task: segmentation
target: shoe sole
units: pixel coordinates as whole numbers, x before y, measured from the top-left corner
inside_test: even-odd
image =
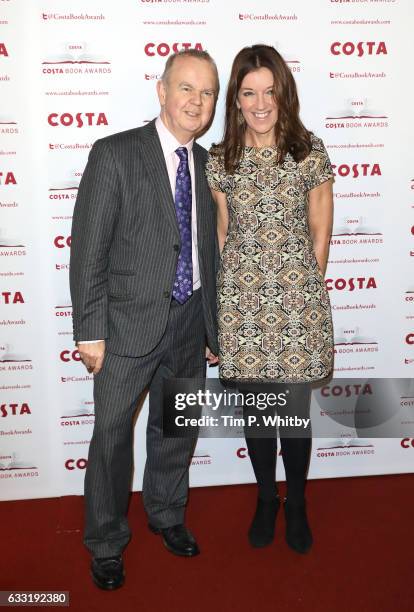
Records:
[[[118,584],[111,586],[105,585],[98,580],[93,574],[91,571],[91,576],[94,584],[100,589],[103,590],[112,591],[116,590],[120,588],[124,585],[125,581],[125,577],[124,576],[122,580],[123,581]]]
[[[187,553],[183,552],[179,552],[171,548],[165,540],[162,534],[160,529],[148,524],[148,527],[151,532],[155,535],[160,535],[162,538],[163,543],[166,549],[171,553],[177,556],[186,557],[192,557],[196,556],[200,554],[200,550],[198,548],[195,552]]]

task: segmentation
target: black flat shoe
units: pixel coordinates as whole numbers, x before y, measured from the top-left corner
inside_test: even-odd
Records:
[[[196,540],[188,529],[182,524],[181,524],[166,528],[158,528],[148,524],[149,528],[155,535],[161,535],[165,546],[170,552],[176,555],[190,557],[198,555],[200,552]]]
[[[301,554],[305,554],[311,549],[313,541],[312,534],[308,522],[306,512],[306,506],[305,502],[298,504],[291,503],[285,499],[284,507],[286,522],[286,540],[291,549]]]
[[[278,495],[273,500],[267,501],[258,498],[255,514],[248,533],[248,538],[252,547],[265,547],[273,542],[275,529],[275,521],[280,505],[280,500]]]
[[[93,558],[91,564],[91,572],[94,583],[100,588],[106,590],[114,590],[119,588],[124,584],[125,576],[122,557],[118,556],[117,557],[97,558]]]

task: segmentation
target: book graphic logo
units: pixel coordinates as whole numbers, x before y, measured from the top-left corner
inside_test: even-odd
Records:
[[[343,327],[338,329],[338,334],[335,338],[334,342],[335,346],[341,346],[364,345],[376,345],[379,343],[372,337],[365,335],[360,327],[356,327],[350,330]]]
[[[12,345],[5,343],[0,343],[0,363],[28,362],[33,361],[25,354],[15,352]]]
[[[367,440],[356,438],[352,438],[350,439],[337,439],[330,442],[327,441],[323,446],[317,448],[318,451],[325,450],[343,449],[356,448],[374,448],[374,444],[371,443]]]
[[[92,400],[80,399],[76,408],[68,410],[64,408],[64,414],[61,415],[60,419],[67,419],[79,417],[85,417],[94,416],[94,403]]]
[[[0,248],[21,248],[25,247],[21,240],[16,237],[11,236],[7,234],[7,230],[3,228],[0,228]]]
[[[357,119],[388,119],[388,115],[381,111],[371,107],[370,102],[368,98],[349,98],[345,100],[344,108],[338,111],[334,111],[324,118],[327,120],[350,119],[348,120]]]
[[[333,231],[332,236],[340,237],[343,236],[364,236],[368,235],[377,236],[382,236],[382,233],[377,226],[372,226],[366,222],[366,218],[361,216],[359,217],[344,217],[339,221],[338,225],[335,225]]]
[[[10,455],[0,456],[0,471],[12,471],[33,469],[37,469],[37,466],[35,466],[33,461],[29,460],[22,459],[19,453],[14,452]]]
[[[17,123],[14,119],[7,115],[1,115],[0,113],[0,125],[17,125]]]
[[[62,46],[62,50],[54,54],[48,55],[42,64],[46,66],[73,65],[91,64],[100,65],[110,65],[111,62],[103,56],[89,52],[87,42],[74,42],[72,43],[64,43]]]

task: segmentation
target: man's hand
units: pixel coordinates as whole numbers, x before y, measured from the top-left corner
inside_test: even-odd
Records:
[[[81,342],[78,343],[78,350],[82,361],[87,369],[89,373],[97,374],[101,370],[104,358],[105,350],[105,341],[103,340],[95,343]]]
[[[206,347],[206,358],[209,364],[210,365],[214,365],[218,364],[219,360],[218,356],[214,355],[209,348],[210,347]]]

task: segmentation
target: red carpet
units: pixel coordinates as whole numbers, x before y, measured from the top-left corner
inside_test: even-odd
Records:
[[[0,503],[0,527],[2,567],[0,574],[0,590],[70,590],[70,609],[77,611],[151,612],[156,611],[255,611],[380,612],[411,612],[414,608],[413,572],[414,568],[414,475],[398,475],[309,481],[307,492],[310,522],[313,529],[315,544],[309,555],[301,556],[288,549],[284,539],[284,513],[278,515],[275,543],[268,548],[256,550],[249,548],[246,533],[255,506],[255,486],[249,485],[192,489],[186,523],[197,536],[202,554],[194,559],[176,558],[165,550],[160,539],[148,532],[140,495],[133,494],[129,517],[134,536],[125,553],[127,577],[125,587],[115,592],[102,592],[93,585],[89,577],[89,556],[82,543],[83,498],[77,497]]]

